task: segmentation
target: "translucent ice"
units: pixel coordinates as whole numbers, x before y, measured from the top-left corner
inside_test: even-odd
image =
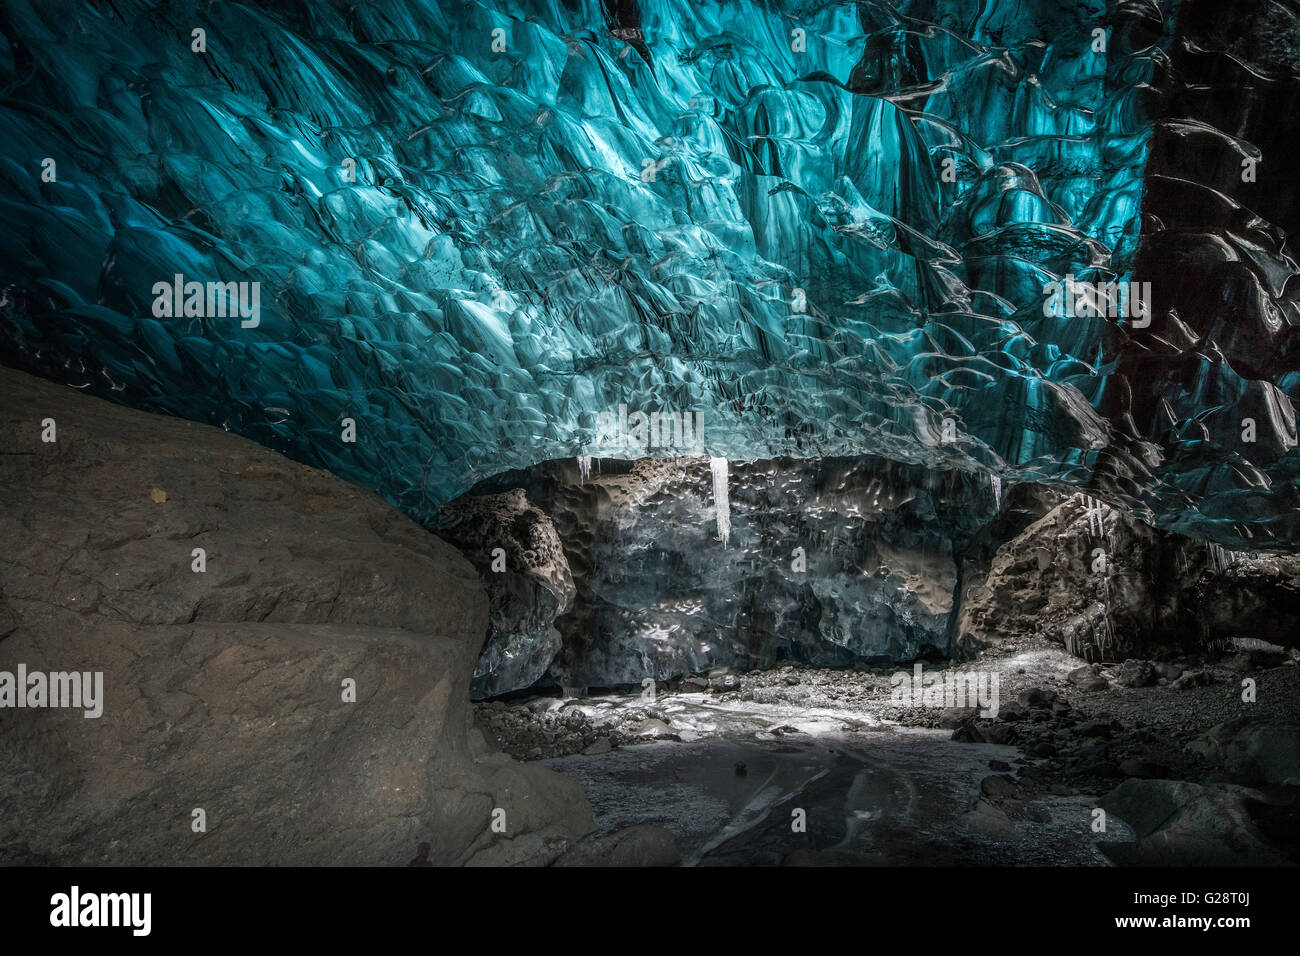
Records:
[[[710,461],[713,489],[713,499],[716,516],[717,530],[718,536],[725,548],[729,540],[731,528],[730,509],[728,494],[728,461],[724,458],[711,457]]]
[[[599,416],[623,405],[648,415],[699,413],[705,454],[735,459],[873,454],[938,468],[993,469],[1009,480],[1107,481],[1107,499],[1186,529],[1297,542],[1295,409],[1293,266],[1277,236],[1177,179],[1143,180],[1152,133],[1150,84],[1170,48],[1173,22],[1155,2],[1016,0],[781,5],[753,0],[612,2],[528,0],[194,4],[129,1],[107,5],[13,3],[2,20],[0,154],[4,223],[0,236],[0,359],[134,405],[221,425],[373,488],[421,520],[487,475],[545,460],[593,454]],[[1103,285],[1132,276],[1144,203],[1162,204],[1161,225],[1179,242],[1178,218],[1206,208],[1239,222],[1221,259],[1241,273],[1232,307],[1245,323],[1185,328],[1191,292],[1153,283],[1151,338],[1132,358],[1124,322],[1045,309],[1048,285],[1064,276]],[[259,284],[257,324],[197,307],[161,315],[153,289],[179,275],[186,281]],[[1142,370],[1115,370],[1169,352],[1179,357],[1145,400]],[[1257,443],[1235,441],[1246,417],[1259,429]]]

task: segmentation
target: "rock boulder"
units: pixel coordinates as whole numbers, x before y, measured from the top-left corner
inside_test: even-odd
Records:
[[[77,864],[405,864],[414,856],[432,863],[549,862],[592,828],[590,809],[577,784],[539,766],[524,766],[472,744],[467,723],[469,682],[487,629],[488,603],[473,567],[455,550],[368,492],[216,428],[129,410],[26,375],[0,370],[0,672],[102,672],[102,716],[90,718],[73,708],[0,708],[0,860]],[[504,811],[504,833],[491,827],[497,809]]]

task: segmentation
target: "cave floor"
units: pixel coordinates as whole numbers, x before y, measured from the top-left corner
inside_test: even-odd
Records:
[[[684,865],[777,865],[788,862],[829,865],[920,865],[979,864],[1106,865],[1089,826],[1094,800],[1087,795],[1040,795],[1023,809],[1038,819],[1012,820],[979,799],[981,780],[995,773],[989,762],[1017,760],[1015,747],[952,742],[951,731],[885,726],[844,731],[842,716],[809,714],[771,705],[715,705],[702,695],[683,695],[661,704],[685,724],[710,725],[716,730],[691,741],[658,741],[599,754],[553,758],[545,764],[582,782],[602,833],[641,823],[660,825],[676,835]],[[807,825],[798,833],[799,809]],[[1113,827],[1105,839],[1122,838]]]
[[[1182,688],[1163,678],[1149,686],[1125,687],[1118,664],[1100,668],[1102,691],[1079,685],[1079,661],[1044,640],[1005,645],[953,669],[992,668],[1001,678],[1002,717],[963,739],[960,715],[890,701],[890,671],[833,671],[796,665],[658,688],[652,699],[634,692],[583,698],[538,698],[510,707],[498,701],[479,705],[486,722],[521,759],[536,759],[583,784],[601,834],[640,824],[659,825],[675,835],[684,865],[1112,865],[1102,847],[1131,846],[1135,835],[1119,818],[1110,817],[1105,832],[1093,832],[1094,810],[1117,784],[1132,776],[1177,780],[1218,780],[1188,749],[1187,742],[1244,710],[1295,725],[1300,671],[1294,663],[1244,671],[1229,661],[1189,663],[1185,669],[1204,678]],[[1292,854],[1300,851],[1295,813],[1289,808],[1279,826]],[[1259,700],[1243,709],[1239,687],[1244,672],[1259,682]],[[1013,730],[1006,743],[987,740],[999,728]],[[1281,803],[1294,808],[1296,791],[1290,787]],[[1013,729],[1006,711],[1021,707]],[[592,733],[608,735],[592,748]],[[1026,709],[1037,693],[1048,697]]]

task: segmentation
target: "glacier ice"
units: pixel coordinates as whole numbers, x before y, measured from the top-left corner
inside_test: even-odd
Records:
[[[536,462],[591,454],[599,415],[617,407],[697,410],[707,421],[705,454],[731,460],[873,454],[905,462],[1081,486],[1171,527],[1266,547],[1300,544],[1295,423],[1296,270],[1279,232],[1251,210],[1237,182],[1245,135],[1272,137],[1259,109],[1238,122],[1212,94],[1218,69],[1279,110],[1292,67],[1264,43],[1224,38],[1234,55],[1208,66],[1204,3],[974,0],[835,3],[384,0],[202,5],[132,1],[75,9],[18,0],[1,21],[0,177],[5,183],[0,259],[0,359],[126,403],[221,425],[373,488],[422,521],[486,476]],[[1150,328],[1134,329],[1104,316],[1043,314],[1047,286],[1065,276],[1100,285],[1150,280],[1154,299]],[[209,313],[156,317],[151,289],[178,274],[197,281],[259,283],[257,325]],[[1261,166],[1288,224],[1294,189]],[[1157,88],[1177,98],[1177,119],[1151,115]],[[1199,40],[1175,43],[1185,9]],[[340,438],[340,419],[356,421],[356,441]],[[189,42],[196,23],[207,32],[204,53]],[[1260,439],[1237,441],[1248,417]]]

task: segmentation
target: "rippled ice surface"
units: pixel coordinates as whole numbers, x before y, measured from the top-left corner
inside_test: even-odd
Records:
[[[15,99],[0,109],[9,164],[3,276],[11,288],[0,331],[23,362],[122,399],[225,425],[369,484],[419,514],[491,473],[545,459],[601,453],[596,416],[610,409],[703,411],[706,451],[720,457],[858,453],[1081,476],[1108,429],[1079,387],[1097,370],[1106,325],[1059,318],[1027,335],[1022,325],[1041,311],[1043,281],[1068,271],[1114,277],[1129,270],[1137,236],[1148,121],[1139,98],[1165,37],[1107,17],[1104,3],[1018,3],[848,4],[513,2],[461,3],[403,0],[373,4],[154,5],[129,1],[65,17],[57,4],[15,8],[4,28],[12,49],[1,61]],[[260,325],[203,315],[158,318],[153,287],[174,278],[262,282]],[[339,439],[341,417],[356,419],[361,440],[351,447]],[[57,157],[57,181],[41,182],[41,156]],[[193,28],[206,29],[207,53],[192,52]],[[942,444],[944,417],[959,429]]]
[[[421,520],[484,477],[547,459],[677,454],[682,449],[612,447],[599,422],[616,409],[703,415],[702,454],[733,460],[870,453],[907,462],[1082,484],[1102,469],[1111,495],[1167,524],[1300,541],[1294,508],[1296,352],[1295,266],[1277,229],[1230,198],[1263,130],[1295,62],[1276,53],[1296,38],[1276,16],[1259,51],[1240,37],[1176,40],[1176,2],[989,0],[838,2],[519,0],[209,4],[126,0],[104,5],[10,4],[0,25],[0,133],[5,218],[0,237],[0,358],[123,401],[222,425],[372,487]],[[1130,320],[1077,316],[1046,291],[1065,275],[1096,284],[1133,278],[1144,223],[1162,241],[1152,260],[1155,322],[1140,336]],[[200,308],[162,315],[156,287],[182,280],[260,283],[256,326]],[[1193,72],[1150,182],[1153,83],[1184,74]],[[1273,178],[1267,191],[1287,208],[1290,188]],[[1257,422],[1258,442],[1239,440],[1244,416]],[[1172,53],[1182,72],[1156,74]]]

